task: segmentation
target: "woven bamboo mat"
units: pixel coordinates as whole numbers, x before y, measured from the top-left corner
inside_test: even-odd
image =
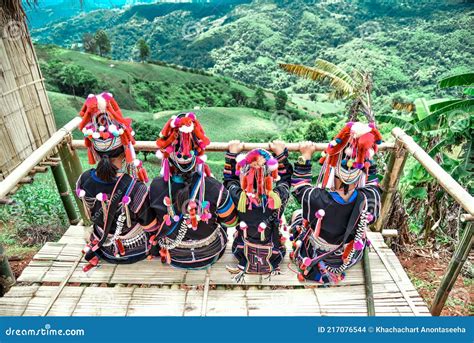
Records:
[[[142,261],[131,265],[114,265],[102,262],[100,266],[87,273],[82,272],[83,261],[76,267],[68,283],[52,306],[48,315],[86,315],[95,316],[112,315],[125,316],[156,315],[191,316],[236,315],[355,315],[366,316],[367,310],[363,273],[361,263],[349,270],[345,280],[335,287],[318,287],[314,284],[299,282],[287,256],[282,264],[282,273],[271,277],[247,275],[244,284],[236,284],[225,268],[226,264],[235,264],[229,245],[224,256],[208,270],[189,271],[172,268],[161,263],[158,259]],[[65,279],[84,246],[84,226],[71,226],[58,242],[48,242],[39,251],[18,279],[19,285],[12,288],[0,301],[0,315],[41,315],[58,288],[57,284]],[[429,315],[429,311],[413,286],[394,253],[386,246],[380,233],[370,232],[369,236],[375,248],[369,254],[374,293],[376,315]]]

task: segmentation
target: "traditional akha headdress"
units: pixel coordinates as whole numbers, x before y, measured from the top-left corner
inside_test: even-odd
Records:
[[[348,122],[329,144],[325,151],[323,152],[319,161],[322,167],[317,183],[318,187],[325,188],[333,188],[334,184],[334,178],[337,177],[346,185],[358,182],[358,187],[363,187],[367,181],[368,171],[373,162],[373,158],[378,150],[378,146],[382,141],[382,136],[376,127],[374,121],[368,124],[360,122]]]
[[[145,169],[140,160],[136,158],[136,154],[133,145],[135,144],[134,133],[131,126],[132,120],[129,118],[124,118],[118,105],[111,93],[104,92],[98,95],[90,94],[83,106],[79,114],[83,118],[78,128],[84,133],[85,143],[88,150],[88,158],[90,164],[95,164],[100,158],[99,153],[103,153],[110,152],[119,148],[123,147],[128,172],[133,176],[137,177],[144,182],[148,182],[148,177]]]
[[[163,220],[167,225],[171,225],[171,221],[178,222],[182,219],[175,211],[172,198],[170,176],[177,173],[182,174],[195,171],[200,174],[199,184],[194,190],[187,204],[186,214],[184,215],[186,224],[196,231],[199,221],[203,221],[207,222],[211,217],[210,211],[210,203],[204,199],[205,191],[205,177],[212,175],[209,166],[205,163],[206,157],[204,154],[206,148],[210,142],[195,114],[191,112],[189,113],[181,113],[176,116],[172,116],[164,126],[156,143],[159,149],[156,156],[162,160],[162,174],[169,187],[169,192],[168,196],[164,198],[164,203],[167,208],[168,213],[164,216]]]
[[[204,154],[205,148],[210,144],[210,140],[206,135],[200,123],[196,117],[195,113],[190,112],[188,113],[181,113],[176,116],[172,116],[164,126],[156,143],[159,149],[157,153],[157,157],[162,159],[162,171],[165,181],[169,181],[170,173],[175,172],[170,169],[177,169],[182,172],[188,172],[198,167],[202,167],[204,172],[207,176],[211,174],[210,170],[206,163],[206,157]]]
[[[245,213],[247,206],[250,210],[253,204],[267,206],[271,209],[277,209],[281,207],[281,200],[278,194],[273,191],[273,181],[278,179],[278,161],[267,151],[263,149],[255,149],[245,154],[240,154],[236,159],[237,164],[236,169],[236,173],[240,178],[241,186],[242,190],[238,205],[238,211]]]

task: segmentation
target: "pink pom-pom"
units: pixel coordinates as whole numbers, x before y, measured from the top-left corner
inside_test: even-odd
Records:
[[[374,217],[372,213],[368,213],[367,216],[367,220],[369,223],[373,221],[374,219]]]
[[[235,173],[236,176],[240,176],[241,173],[240,170],[236,170]]]
[[[353,126],[354,122],[349,122],[346,124],[349,128]]]
[[[161,160],[162,158],[163,160],[163,152],[162,154],[161,150],[157,150],[155,154],[157,158]]]
[[[243,221],[241,221],[239,225],[240,227],[240,229],[245,230],[248,228],[247,224]]]
[[[278,162],[275,158],[271,157],[266,163],[269,171],[273,171],[277,169],[278,167]]]
[[[196,116],[194,112],[191,112],[187,113],[186,117],[190,118],[194,121],[196,120]]]
[[[376,128],[376,126],[375,122],[371,122],[367,125],[372,128]]]
[[[355,242],[354,245],[354,249],[358,251],[362,250],[364,247],[364,245],[362,241],[359,240]]]
[[[84,197],[86,193],[85,194],[85,190],[81,189],[76,189],[76,193],[79,198],[80,198]]]
[[[125,195],[122,199],[122,203],[125,205],[127,205],[131,202],[131,198],[129,196]]]
[[[323,218],[325,215],[325,211],[323,209],[319,209],[316,213],[315,216],[319,219]]]
[[[108,199],[106,194],[104,193],[99,193],[96,195],[96,199],[103,202],[106,201],[108,200],[106,199]]]
[[[312,261],[310,258],[306,257],[304,258],[303,259],[303,265],[306,265],[304,266],[309,267],[311,265]]]
[[[258,227],[258,232],[262,232],[266,229],[267,225],[264,223],[260,223]]]
[[[176,216],[173,216],[173,220],[174,222],[178,222],[180,218],[178,215],[174,215]]]
[[[167,147],[166,147],[165,151],[169,154],[171,154],[173,151],[173,146],[171,145]]]

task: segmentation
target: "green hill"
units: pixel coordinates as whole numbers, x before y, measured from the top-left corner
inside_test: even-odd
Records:
[[[281,129],[276,122],[271,120],[271,116],[268,112],[247,108],[233,108],[211,107],[195,110],[193,110],[197,115],[211,141],[217,141],[224,142],[234,139],[238,139],[243,141],[260,142],[267,141],[279,135]],[[85,99],[78,97],[74,98],[73,96],[54,92],[48,92],[49,97],[58,128],[62,126],[75,117],[83,103]],[[155,130],[150,135],[143,138],[143,136],[138,139],[155,140],[159,133],[160,129],[172,115],[178,113],[178,111],[166,111],[155,113],[156,114],[123,109],[124,115],[133,119],[136,126],[145,123],[151,124]],[[209,158],[208,162],[215,175],[220,176],[222,172],[223,164],[223,153],[208,153]],[[159,167],[155,158],[148,158],[147,167],[151,175],[156,176],[159,172]],[[88,168],[86,154],[82,151],[81,156],[84,168]],[[74,134],[75,139],[81,139],[83,135],[77,130]],[[137,131],[137,135],[142,134]]]
[[[318,56],[344,66],[363,68],[374,73],[376,101],[384,97],[434,95],[436,81],[448,74],[467,69],[473,64],[472,52],[473,42],[469,28],[472,24],[472,2],[459,0],[441,1],[355,0],[351,1],[277,0],[255,0],[249,3],[221,7],[210,12],[202,5],[177,4],[170,6],[159,4],[138,5],[122,10],[100,10],[62,22],[32,29],[32,36],[40,42],[69,46],[81,44],[83,34],[103,29],[110,38],[112,46],[111,57],[118,59],[138,58],[133,48],[138,40],[144,38],[151,48],[151,58],[194,68],[202,68],[246,83],[272,89],[284,89],[291,87],[298,93],[324,93],[325,88],[295,78],[279,70],[277,63],[281,61],[311,65]],[[392,99],[382,99],[389,104]]]
[[[163,110],[173,110],[183,108],[192,108],[196,106],[219,106],[226,107],[239,106],[237,95],[242,94],[248,98],[254,97],[255,91],[231,79],[211,75],[198,70],[173,66],[166,66],[144,63],[116,61],[90,54],[64,49],[54,46],[35,45],[35,47],[47,84],[48,90],[63,93],[74,94],[85,97],[89,93],[105,90],[113,93],[121,106],[127,109],[152,112]]]
[[[237,139],[251,141],[266,141],[270,138],[276,136],[279,132],[278,124],[271,120],[271,115],[267,112],[249,108],[234,108],[210,107],[195,110],[189,109],[183,109],[183,111],[194,111],[197,115],[203,126],[212,141],[228,141],[232,139]],[[62,126],[72,119],[77,115],[85,99],[78,97],[74,98],[73,96],[54,92],[48,92],[48,94],[53,110],[58,128]],[[162,127],[170,117],[171,115],[179,113],[179,111],[166,111],[155,113],[132,111],[124,109],[124,115],[131,118],[136,122],[149,122],[154,124],[158,127]],[[155,132],[157,137],[159,132]],[[80,137],[79,133],[75,136]]]

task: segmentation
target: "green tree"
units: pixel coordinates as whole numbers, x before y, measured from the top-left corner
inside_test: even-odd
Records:
[[[266,98],[264,92],[265,91],[261,88],[258,88],[255,93],[255,108],[263,110],[266,110],[265,100]]]
[[[238,89],[233,88],[230,90],[230,94],[235,102],[236,105],[239,106],[244,106],[247,104],[248,98],[243,91]]]
[[[137,47],[139,51],[139,56],[141,61],[143,62],[145,61],[149,58],[150,54],[150,49],[145,40],[144,39],[140,39],[137,43]]]
[[[88,53],[96,54],[97,52],[97,45],[95,37],[90,33],[84,33],[82,37],[82,40],[84,51]]]
[[[394,124],[401,127],[415,139],[443,168],[468,189],[471,194],[474,190],[474,146],[473,142],[474,130],[474,102],[472,88],[474,84],[474,73],[467,73],[446,78],[439,82],[439,88],[461,87],[461,97],[444,99],[427,100],[423,98],[417,99],[412,103],[394,102],[393,106],[396,110],[408,112],[395,114],[376,116],[380,121]],[[448,219],[444,210],[450,206],[447,199],[443,200],[441,188],[420,164],[410,166],[402,181],[406,189],[406,196],[409,200],[409,208],[424,208],[422,232],[423,230],[426,239],[436,234],[432,228],[440,221],[439,227],[447,226]],[[456,231],[451,229],[451,233]]]
[[[74,64],[67,64],[62,67],[58,76],[59,81],[62,85],[71,87],[73,96],[76,97],[76,89],[79,83],[81,78],[80,74],[83,69],[79,66]]]
[[[100,56],[103,56],[107,54],[111,51],[111,45],[110,40],[105,30],[99,29],[95,34],[95,39],[97,46],[98,51]]]
[[[286,107],[286,103],[288,99],[288,95],[282,90],[281,90],[277,92],[275,96],[275,106],[276,110],[284,110]]]
[[[305,140],[311,141],[314,142],[326,142],[328,138],[327,137],[326,129],[320,125],[320,120],[313,120],[309,125],[304,136]]]

